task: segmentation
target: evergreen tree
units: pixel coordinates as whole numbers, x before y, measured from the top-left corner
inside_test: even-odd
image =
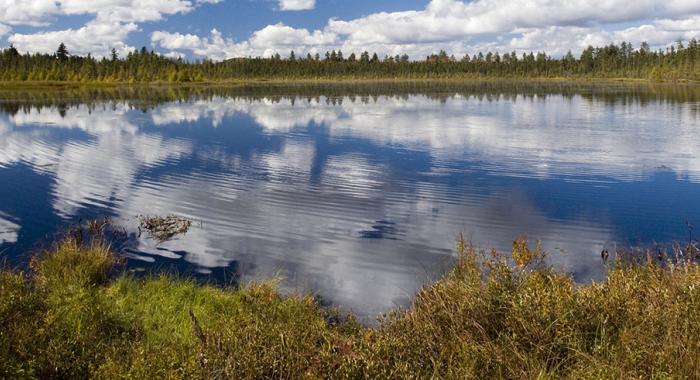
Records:
[[[10,58],[13,59],[19,57],[20,55],[18,51],[14,46],[13,44],[10,44],[9,48],[7,49],[7,53]]]
[[[65,61],[69,58],[69,53],[66,46],[62,41],[59,45],[55,54],[56,58],[61,61]]]
[[[363,51],[365,52],[361,53],[360,61],[363,63],[369,63],[370,59],[369,54],[367,51]]]
[[[327,52],[325,61],[321,65],[319,54],[308,53],[305,60],[299,60],[294,52],[290,52],[290,59],[282,59],[278,53],[269,58],[238,58],[217,62],[206,60],[188,62],[180,58],[172,59],[150,52],[144,48],[131,52],[121,59],[113,48],[110,56],[96,59],[90,54],[85,56],[71,55],[63,42],[54,54],[21,54],[12,45],[0,51],[0,81],[40,81],[45,80],[68,81],[134,82],[171,81],[175,82],[259,79],[266,78],[334,78],[338,77],[369,78],[472,78],[476,77],[501,78],[555,77],[639,78],[657,80],[687,80],[700,81],[700,48],[696,39],[677,43],[665,50],[652,51],[648,43],[642,43],[638,49],[628,42],[595,48],[589,46],[577,57],[570,51],[560,58],[552,58],[543,52],[523,53],[521,58],[516,53],[480,52],[458,60],[444,51],[429,56],[423,61],[410,61],[408,55],[387,56],[381,61],[377,53],[362,52],[359,57],[352,53],[345,59],[342,51]]]

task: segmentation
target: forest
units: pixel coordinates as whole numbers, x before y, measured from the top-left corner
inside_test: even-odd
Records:
[[[680,41],[664,50],[652,50],[646,42],[637,48],[627,42],[600,47],[588,47],[577,57],[570,52],[558,59],[541,52],[527,54],[482,52],[457,58],[443,51],[418,60],[405,55],[380,57],[365,51],[358,55],[354,53],[347,55],[340,51],[327,52],[324,56],[309,54],[299,57],[292,50],[286,58],[278,54],[268,58],[235,58],[217,62],[208,59],[192,61],[165,57],[144,47],[121,57],[113,49],[111,56],[99,58],[70,54],[68,47],[61,43],[54,54],[22,54],[12,45],[0,51],[0,82],[75,82],[118,83],[217,82],[259,80],[404,79],[563,78],[635,79],[657,81],[700,81],[700,47],[696,38],[686,42]]]

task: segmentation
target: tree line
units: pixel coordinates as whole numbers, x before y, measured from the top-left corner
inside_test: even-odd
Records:
[[[12,45],[0,51],[0,82],[30,81],[109,82],[213,82],[258,79],[368,79],[397,78],[412,79],[435,78],[588,78],[630,78],[660,80],[700,80],[700,47],[696,38],[685,43],[680,41],[666,49],[653,51],[646,42],[636,48],[630,43],[612,44],[602,47],[588,47],[577,56],[570,52],[560,58],[554,58],[542,52],[516,53],[482,52],[456,57],[443,51],[420,60],[411,60],[408,55],[386,56],[380,58],[377,53],[362,52],[358,55],[352,53],[346,56],[341,50],[314,55],[298,56],[292,50],[286,58],[277,54],[269,58],[234,58],[219,62],[208,60],[189,61],[165,57],[143,47],[120,57],[114,49],[109,57],[96,58],[91,55],[83,56],[71,54],[62,42],[54,54],[21,54]]]

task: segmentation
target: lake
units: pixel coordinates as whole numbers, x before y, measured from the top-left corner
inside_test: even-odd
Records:
[[[700,226],[700,88],[691,86],[512,83],[503,82],[450,84],[410,82],[344,85],[254,85],[229,87],[0,90],[0,256],[11,266],[25,266],[29,258],[78,221],[107,216],[127,230],[130,239],[118,247],[132,270],[172,270],[220,283],[280,277],[283,289],[314,292],[322,300],[370,317],[408,303],[419,287],[441,276],[454,259],[456,238],[462,234],[480,247],[509,251],[512,240],[521,234],[542,242],[552,264],[582,282],[603,279],[606,271],[599,252],[604,248],[688,243],[688,223]],[[137,233],[138,215],[182,215],[195,221],[187,235],[161,244]]]

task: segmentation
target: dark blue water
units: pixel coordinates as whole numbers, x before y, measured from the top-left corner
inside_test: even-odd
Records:
[[[543,242],[553,264],[584,282],[602,278],[605,270],[599,252],[605,247],[688,241],[687,221],[700,226],[700,97],[694,88],[596,87],[556,88],[443,88],[439,86],[413,89],[264,88],[170,93],[164,90],[93,93],[54,91],[0,94],[0,253],[9,264],[20,265],[61,231],[80,220],[108,216],[132,233],[132,241],[121,248],[133,268],[175,268],[219,280],[229,278],[247,280],[282,275],[285,288],[315,291],[320,297],[367,316],[407,302],[419,286],[439,276],[452,260],[456,237],[462,233],[480,246],[508,250],[513,239],[521,234]],[[163,244],[134,235],[139,214],[178,214],[196,221],[187,235]]]

